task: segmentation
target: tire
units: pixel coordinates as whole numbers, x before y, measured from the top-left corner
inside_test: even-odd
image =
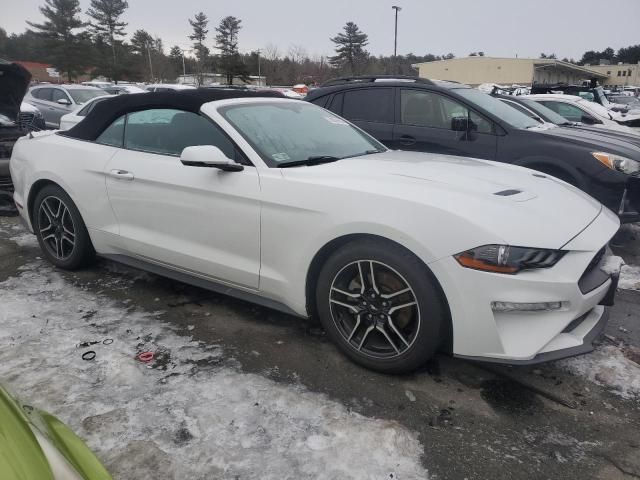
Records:
[[[75,270],[87,265],[94,259],[95,253],[90,238],[83,220],[75,204],[64,190],[56,185],[47,185],[38,192],[35,199],[32,214],[32,225],[43,253],[47,260],[57,267],[67,270]]]
[[[448,308],[436,279],[428,268],[413,254],[399,245],[390,242],[367,239],[346,244],[329,257],[319,273],[316,292],[316,301],[319,318],[328,335],[343,352],[355,362],[367,368],[385,373],[405,373],[410,372],[425,364],[436,352],[443,342],[449,319]],[[373,265],[375,283],[371,282],[371,269]]]

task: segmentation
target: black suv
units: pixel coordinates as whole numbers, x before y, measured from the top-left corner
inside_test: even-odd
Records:
[[[555,176],[585,191],[617,213],[623,222],[640,222],[640,148],[624,140],[574,129],[543,125],[516,109],[489,95],[463,84],[410,77],[395,77],[376,76],[342,78],[331,81],[308,93],[306,100],[341,115],[366,131],[392,149],[411,150],[488,159],[527,167]]]

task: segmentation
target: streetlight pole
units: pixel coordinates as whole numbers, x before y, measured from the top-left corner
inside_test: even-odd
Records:
[[[398,12],[402,10],[402,8],[398,6],[391,6],[393,7],[391,8],[395,10],[395,24],[394,45],[394,57],[397,57],[397,44],[398,24]]]
[[[258,49],[255,51],[257,52],[258,68],[258,85],[261,86],[261,61],[260,57],[261,51],[262,50]]]
[[[147,43],[147,48],[149,64],[150,72],[150,80],[153,81],[153,72],[152,65],[151,52],[150,45],[151,44]]]

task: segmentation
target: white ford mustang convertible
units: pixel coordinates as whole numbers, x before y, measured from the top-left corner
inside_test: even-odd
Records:
[[[534,363],[587,352],[607,321],[605,305],[612,305],[618,274],[605,266],[607,244],[620,225],[616,216],[581,191],[555,178],[523,168],[473,159],[390,150],[340,117],[312,104],[261,94],[212,90],[122,96],[100,102],[83,121],[67,132],[43,132],[18,140],[10,164],[15,190],[14,200],[25,223],[37,236],[45,258],[61,269],[78,269],[97,255],[302,317],[316,316],[339,348],[354,361],[382,372],[407,372],[424,364],[439,348],[462,358],[508,363]]]

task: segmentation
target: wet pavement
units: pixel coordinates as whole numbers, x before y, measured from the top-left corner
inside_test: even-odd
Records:
[[[433,479],[608,479],[640,478],[640,401],[639,397],[623,398],[610,387],[600,386],[556,363],[532,367],[507,367],[467,362],[441,354],[419,371],[406,376],[391,376],[374,373],[351,363],[328,341],[319,325],[251,304],[101,260],[94,267],[78,272],[60,272],[69,283],[150,312],[162,311],[158,318],[172,325],[182,334],[202,343],[223,346],[225,359],[240,363],[242,371],[259,374],[281,383],[301,385],[310,391],[322,393],[365,416],[397,421],[418,434],[424,449],[422,461]],[[640,292],[620,291],[610,314],[610,321],[600,348],[614,347],[637,362],[640,345]],[[20,227],[18,218],[0,218],[0,282],[17,274],[24,265],[39,257],[39,248]],[[615,251],[630,262],[640,257],[640,248],[632,230],[626,230]]]

